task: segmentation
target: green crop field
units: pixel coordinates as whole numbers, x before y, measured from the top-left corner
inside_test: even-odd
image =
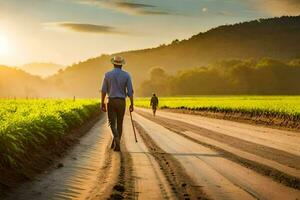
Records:
[[[30,151],[33,149],[37,150],[50,143],[54,144],[59,140],[71,129],[81,125],[97,112],[99,111],[99,102],[95,100],[78,100],[74,101],[70,100],[0,100],[0,168],[5,166],[12,167],[19,167],[23,164],[19,161],[30,155]]]
[[[186,109],[200,111],[225,112],[232,112],[249,113],[255,115],[260,115],[260,114],[280,116],[285,117],[289,117],[293,119],[300,119],[300,96],[197,96],[195,97],[168,97],[160,98],[159,107],[161,108],[182,109]],[[135,101],[135,105],[139,107],[143,107],[150,108],[150,98],[140,98]]]

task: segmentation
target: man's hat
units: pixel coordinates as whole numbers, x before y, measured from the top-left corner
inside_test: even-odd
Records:
[[[124,65],[125,64],[125,60],[120,56],[116,56],[111,59],[111,63],[115,65]]]

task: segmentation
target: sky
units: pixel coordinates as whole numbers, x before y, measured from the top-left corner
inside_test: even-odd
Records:
[[[155,47],[161,44],[167,44],[176,39],[186,39],[196,34],[224,24],[231,24],[255,19],[286,15],[300,15],[300,0],[0,0],[0,65],[18,66],[33,62],[50,62],[65,65],[69,65],[92,57],[124,51]]]

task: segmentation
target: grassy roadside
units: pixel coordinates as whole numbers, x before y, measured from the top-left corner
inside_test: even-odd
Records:
[[[200,114],[215,117],[237,119],[249,119],[260,122],[270,124],[298,129],[300,118],[300,96],[197,96],[193,97],[166,97],[160,98],[159,108],[164,109],[171,109],[175,111],[182,111],[188,113]],[[150,108],[149,98],[140,98],[135,101],[135,106],[141,107]]]
[[[20,181],[19,179],[27,179],[35,172],[51,163],[55,153],[60,153],[66,149],[75,139],[80,129],[93,119],[100,115],[99,102],[95,100],[78,100],[74,101],[70,100],[0,100],[0,174],[1,172],[0,184],[8,186]]]

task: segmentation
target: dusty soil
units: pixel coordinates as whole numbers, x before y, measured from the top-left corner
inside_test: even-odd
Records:
[[[32,151],[29,158],[24,158],[24,167],[17,169],[0,169],[0,197],[5,195],[10,192],[11,189],[15,188],[24,182],[34,180],[36,176],[46,171],[50,170],[59,166],[58,160],[65,156],[69,149],[77,143],[79,142],[79,138],[88,132],[102,116],[100,112],[98,112],[89,120],[80,127],[75,127],[71,130],[58,142],[54,144],[44,144],[44,148],[37,150],[39,151],[33,150]]]
[[[154,118],[151,114],[138,112],[143,116],[153,121],[177,132],[192,131],[196,133],[227,144],[243,150],[253,154],[261,156],[298,169],[300,168],[300,156],[294,155],[290,153],[255,143],[247,141],[231,136],[216,132],[187,123],[177,120],[169,119],[164,117],[158,116]]]
[[[139,123],[135,121],[135,125],[141,137],[145,143],[151,154],[157,161],[171,188],[176,195],[178,199],[209,199],[207,195],[201,189],[201,187],[196,186],[196,184],[187,174],[185,170],[181,166],[179,162],[166,152],[158,146],[155,143],[145,130]]]
[[[105,149],[102,160],[104,161],[104,165],[99,169],[102,169],[98,171],[97,179],[90,189],[89,193],[86,198],[88,200],[105,199],[109,199],[114,191],[115,187],[115,184],[118,182],[120,174],[120,170],[122,166],[125,166],[120,158],[120,155],[116,154],[109,149],[108,146]],[[107,145],[110,143],[106,143]]]
[[[129,153],[127,152],[126,147],[123,141],[122,140],[121,147],[122,151],[120,152],[114,152],[114,154],[118,154],[120,158],[120,162],[118,170],[119,172],[118,179],[115,183],[108,199],[114,200],[123,199],[136,199],[134,198],[135,190],[135,185],[133,174],[133,168],[132,159]],[[113,172],[117,174],[117,171]],[[109,180],[113,182],[115,181]]]
[[[300,199],[299,180],[300,175],[299,166],[300,149],[299,145],[299,133],[285,132],[221,120],[205,118],[199,116],[165,112],[159,111],[155,118],[150,115],[150,110],[138,109],[133,115],[137,132],[138,144],[134,139],[134,135],[130,119],[127,115],[124,120],[124,129],[120,152],[115,152],[110,149],[111,139],[111,132],[107,124],[106,117],[100,118],[86,134],[78,140],[75,136],[75,144],[65,153],[61,153],[61,158],[55,159],[55,164],[39,175],[35,176],[33,180],[27,181],[8,193],[7,200],[30,199],[34,200],[55,199],[86,199],[90,200],[109,199],[214,199],[252,200],[257,199]]]
[[[300,192],[297,190],[283,185],[283,184],[275,182],[269,177],[261,174],[240,164],[231,160],[225,155],[221,153],[182,136],[162,126],[139,115],[135,114],[134,118],[144,129],[148,135],[155,143],[169,155],[176,159],[184,169],[188,175],[196,184],[196,186],[201,187],[206,194],[211,198],[216,199],[296,199],[300,197]],[[182,116],[176,115],[178,120],[182,120]]]
[[[143,112],[137,112],[141,115],[161,125],[170,130],[198,143],[209,147],[217,150],[223,154],[229,159],[244,165],[264,175],[270,176],[275,180],[288,186],[295,188],[300,188],[300,177],[295,177],[285,173],[284,171],[279,171],[275,169],[257,162],[246,159],[210,144],[205,143],[187,135],[188,134],[182,134],[186,131],[191,131],[195,133],[209,138],[228,145],[229,146],[237,148],[255,155],[259,155],[260,156],[294,168],[299,169],[300,163],[300,157],[286,152],[254,143],[246,141],[230,136],[215,132],[180,121],[166,118],[159,116],[153,117],[151,114]]]
[[[129,116],[125,117],[124,129],[125,129],[123,138],[124,144],[126,148],[125,154],[129,156],[132,161],[131,165],[133,182],[134,182],[134,191],[133,195],[134,199],[176,199],[176,194],[172,191],[170,186],[166,178],[155,159],[150,153],[144,141],[140,136],[138,132],[137,133],[138,142],[135,142],[134,134],[130,121]]]
[[[34,180],[25,182],[18,187],[9,192],[6,199],[17,200],[30,199],[34,200],[53,199],[105,199],[110,196],[114,186],[118,180],[120,161],[120,156],[110,150],[111,137],[109,129],[106,122],[106,118],[101,118],[80,140],[80,141],[71,148],[62,158],[57,160],[57,165],[48,169],[41,174],[37,175]]]
[[[286,130],[300,131],[300,120],[298,119],[291,119],[293,118],[287,116],[271,115],[262,115],[264,114],[258,115],[254,115],[250,113],[232,112],[215,112],[207,110],[202,110],[202,111],[190,109],[175,109],[166,108],[162,109],[171,112],[189,114],[198,115],[206,117],[221,119],[231,120],[239,122],[249,123],[251,124],[260,125]]]

